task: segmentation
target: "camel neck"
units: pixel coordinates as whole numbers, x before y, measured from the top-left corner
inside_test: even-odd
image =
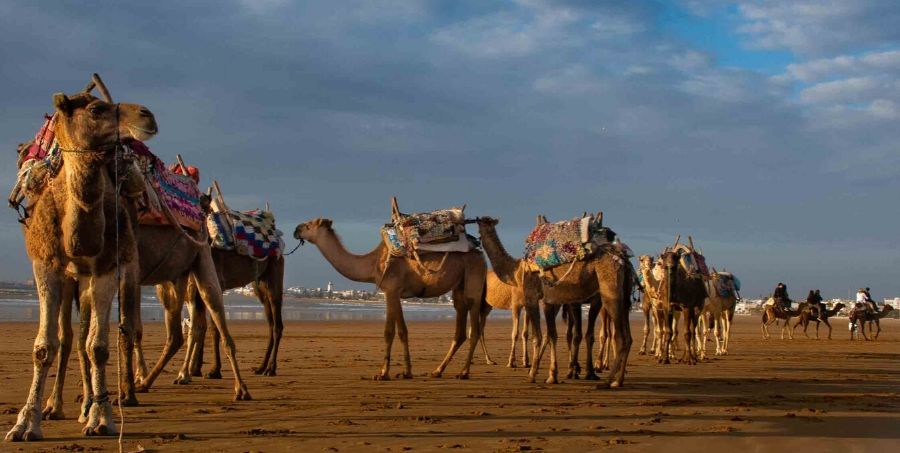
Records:
[[[382,242],[372,251],[364,255],[356,255],[346,250],[339,238],[333,230],[329,229],[320,235],[319,239],[314,242],[326,260],[343,276],[353,281],[360,282],[374,283],[379,260],[385,250]]]
[[[493,269],[499,278],[507,284],[517,284],[516,279],[516,272],[521,261],[520,259],[513,258],[505,249],[497,234],[495,227],[491,225],[484,225],[479,227],[483,247],[491,263]]]
[[[65,192],[64,218],[61,223],[66,253],[74,257],[91,257],[99,255],[104,245],[105,218],[104,203],[104,194],[114,186],[106,170],[105,156],[92,153],[88,154],[69,153],[63,156],[62,171],[64,180],[62,186]],[[61,147],[65,148],[66,143],[61,142]]]

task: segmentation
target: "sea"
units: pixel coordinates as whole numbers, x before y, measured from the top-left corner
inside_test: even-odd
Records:
[[[371,301],[352,301],[321,299],[305,299],[285,298],[282,313],[284,321],[356,321],[385,320],[385,302]],[[32,291],[16,291],[4,290],[0,296],[0,321],[28,322],[38,321],[40,313],[38,300]],[[224,298],[227,320],[266,321],[262,305],[256,298],[237,294],[227,294]],[[403,301],[404,318],[408,320],[455,320],[456,312],[450,303],[425,303],[414,301]],[[146,293],[142,295],[141,314],[143,322],[163,321],[164,311],[156,297]],[[491,314],[491,318],[510,317],[509,311],[495,309]],[[111,319],[115,319],[119,307],[115,301],[111,313]],[[73,308],[73,320],[78,319],[78,310]],[[181,315],[186,318],[188,314],[186,308]]]

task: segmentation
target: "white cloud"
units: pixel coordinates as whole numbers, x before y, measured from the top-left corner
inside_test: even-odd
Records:
[[[748,22],[738,29],[746,35],[751,46],[766,49],[786,49],[802,55],[820,55],[836,51],[857,50],[900,38],[900,27],[895,26],[900,20],[900,4],[894,0],[794,0],[789,2],[774,0],[740,0],[738,11]]]

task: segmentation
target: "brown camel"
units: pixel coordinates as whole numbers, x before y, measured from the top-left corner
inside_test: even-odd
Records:
[[[727,355],[730,336],[730,330],[738,295],[734,275],[727,272],[717,272],[714,268],[706,282],[707,297],[702,310],[699,328],[699,346],[701,359],[706,358],[706,341],[709,335],[709,331],[713,330],[716,347],[715,355]],[[720,294],[720,290],[725,293],[725,295]]]
[[[239,254],[235,251],[213,248],[212,255],[220,285],[223,290],[240,288],[252,283],[256,295],[263,307],[269,329],[269,339],[261,365],[253,369],[256,374],[270,376],[277,375],[277,355],[284,329],[282,316],[283,294],[284,256],[272,257],[260,260]],[[182,372],[191,376],[200,376],[203,359],[203,355],[207,324],[204,305],[198,298],[193,284],[189,286],[187,302],[191,318],[191,328],[185,362],[190,368]],[[213,367],[205,377],[212,379],[221,379],[220,332],[214,328],[212,344],[214,355]]]
[[[61,156],[51,166],[42,192],[29,194],[29,216],[23,228],[26,250],[32,262],[38,297],[41,305],[39,327],[33,350],[34,372],[29,394],[15,424],[5,437],[7,441],[33,441],[42,439],[40,405],[48,372],[60,346],[57,330],[61,305],[75,297],[76,288],[81,302],[93,306],[92,314],[85,322],[89,329],[85,354],[91,363],[90,400],[87,420],[83,431],[84,435],[109,435],[117,433],[106,383],[106,365],[109,357],[108,338],[108,318],[116,288],[116,270],[121,267],[133,267],[137,260],[136,226],[125,207],[133,203],[118,194],[116,177],[132,173],[133,166],[122,159],[122,140],[147,140],[158,132],[154,115],[142,105],[110,102],[98,99],[88,93],[96,83],[107,94],[97,74],[85,91],[72,96],[59,93],[53,96],[56,118],[54,129]],[[63,346],[70,350],[70,343]]]
[[[797,317],[801,314],[799,310],[786,309],[776,306],[773,300],[770,298],[764,306],[764,309],[762,317],[762,326],[761,326],[764,339],[769,339],[770,336],[768,327],[779,319],[784,320],[784,324],[781,330],[781,339],[784,339],[785,330],[789,332],[789,339],[793,339],[793,330],[789,328],[789,323],[791,318]]]
[[[865,328],[866,323],[870,323],[869,328],[869,334],[873,334],[872,340],[877,340],[881,330],[880,325],[880,319],[884,318],[893,310],[893,306],[885,304],[880,312],[872,312],[868,310],[863,306],[858,305],[851,310],[848,316],[851,326],[859,326],[859,331],[867,341],[871,340],[866,333]],[[852,341],[854,328],[850,328],[851,339]],[[876,331],[872,332],[873,328],[872,323]]]
[[[524,294],[521,288],[513,285],[508,285],[498,278],[494,271],[488,271],[486,277],[486,285],[484,295],[484,302],[482,306],[481,327],[481,342],[487,364],[496,364],[490,358],[485,343],[484,331],[486,326],[487,317],[493,309],[511,310],[512,320],[511,345],[507,367],[516,368],[516,347],[520,338],[522,342],[522,367],[530,367],[530,359],[527,348],[528,339],[527,318],[521,319],[524,306]]]
[[[828,319],[834,316],[842,310],[846,306],[842,303],[838,303],[831,309],[827,309],[823,312],[819,314],[819,306],[812,306],[802,307],[798,319],[792,327],[792,331],[796,329],[798,325],[802,325],[804,334],[809,339],[807,331],[810,322],[815,322],[816,326],[816,334],[815,338],[819,340],[819,330],[820,322],[824,323],[828,328],[828,338],[830,341],[832,328]],[[802,306],[807,303],[803,303]]]
[[[616,360],[604,387],[620,387],[624,382],[626,363],[631,344],[630,326],[628,322],[629,298],[633,272],[627,257],[623,258],[613,246],[603,248],[588,259],[545,271],[545,275],[555,281],[553,285],[542,282],[538,273],[532,270],[524,260],[511,257],[506,251],[496,232],[497,220],[485,217],[478,220],[482,243],[495,271],[504,282],[523,286],[524,293],[535,347],[540,341],[540,349],[534,354],[529,381],[534,382],[542,354],[547,346],[551,346],[551,363],[547,383],[558,383],[558,366],[556,354],[557,335],[555,321],[560,306],[573,303],[582,303],[599,292],[603,308],[607,310],[615,328]],[[587,379],[597,379],[593,362],[593,334],[587,338]],[[537,310],[543,308],[547,325],[548,335],[546,339],[542,338],[539,318]],[[563,266],[569,270],[559,270]]]
[[[658,363],[669,364],[674,355],[678,342],[678,322],[682,316],[682,311],[676,309],[668,299],[669,287],[666,282],[666,268],[662,258],[655,259],[648,255],[642,255],[639,259],[639,271],[642,277],[641,283],[644,293],[644,298],[649,301],[650,308],[650,320],[654,327],[654,340],[651,345],[651,350],[657,359]]]
[[[690,274],[681,263],[684,255],[692,252],[693,247],[689,248],[678,244],[677,238],[675,244],[672,248],[667,247],[660,256],[665,271],[662,286],[667,288],[660,296],[669,303],[668,312],[662,314],[666,326],[670,326],[674,320],[674,310],[681,311],[685,326],[684,338],[685,348],[681,361],[688,364],[697,364],[697,357],[694,345],[696,344],[696,331],[699,324],[699,316],[707,296],[703,275],[698,273]],[[662,343],[663,355],[668,361],[669,347],[672,341],[671,331],[667,328],[664,334]]]
[[[430,375],[434,377],[440,377],[457,351],[467,339],[467,315],[472,323],[469,351],[461,372],[455,377],[468,380],[471,361],[481,333],[480,323],[482,295],[485,286],[486,264],[482,253],[478,251],[447,253],[420,253],[420,262],[407,257],[391,257],[388,249],[382,240],[371,252],[364,255],[356,255],[347,251],[332,228],[332,220],[320,218],[299,224],[294,231],[294,238],[313,243],[340,274],[353,281],[372,283],[385,293],[387,316],[385,330],[385,351],[383,367],[373,379],[380,380],[390,379],[391,348],[395,334],[399,334],[404,353],[404,372],[397,376],[408,379],[413,377],[410,358],[407,327],[402,312],[401,299],[411,297],[436,297],[451,291],[455,310],[457,314],[455,335],[449,350],[441,364]]]

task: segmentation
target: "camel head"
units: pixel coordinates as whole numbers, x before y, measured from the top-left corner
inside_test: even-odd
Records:
[[[102,251],[104,243],[102,232],[106,221],[103,208],[103,194],[114,189],[112,181],[103,174],[124,140],[147,140],[159,131],[153,113],[142,105],[121,103],[115,105],[100,77],[94,74],[92,81],[83,91],[73,95],[58,93],[53,95],[56,119],[54,132],[62,152],[62,166],[66,176],[66,211],[70,213],[61,224],[65,251],[67,255],[75,257],[95,257]],[[98,88],[105,99],[95,98],[90,92],[94,87]]]
[[[654,264],[654,260],[652,256],[644,254],[646,255],[640,255],[639,260],[641,270],[648,270],[652,268]]]
[[[321,235],[327,233],[333,233],[332,226],[332,220],[323,218],[318,218],[299,224],[295,229],[294,234],[294,238],[298,240],[302,243],[306,241],[316,244]]]
[[[94,79],[86,90],[73,95],[57,93],[52,96],[57,117],[55,133],[63,149],[78,150],[113,150],[117,142],[131,140],[148,140],[158,132],[158,127],[154,116],[150,110],[139,104],[122,103],[114,104],[99,76],[94,75]],[[105,98],[104,100],[98,99],[89,92],[95,85],[99,87]]]
[[[499,220],[491,217],[478,217],[476,220],[479,230],[479,232],[483,235],[485,231],[490,231],[494,230],[497,224],[499,224]]]

